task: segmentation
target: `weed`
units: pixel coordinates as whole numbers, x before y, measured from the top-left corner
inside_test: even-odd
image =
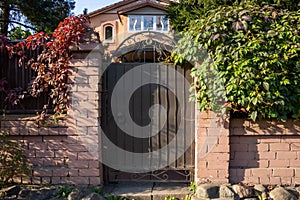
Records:
[[[56,197],[56,199],[58,199],[62,197],[67,198],[68,196],[74,189],[73,187],[63,186],[59,186],[58,189],[58,193]]]

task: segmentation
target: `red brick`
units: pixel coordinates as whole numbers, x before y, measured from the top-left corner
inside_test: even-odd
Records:
[[[273,169],[273,176],[278,177],[290,177],[294,176],[294,169],[286,168],[277,168]]]
[[[101,185],[102,179],[101,181],[101,177],[89,177],[89,184],[91,185],[98,186],[96,185]]]
[[[199,119],[197,122],[198,128],[207,128],[212,126],[212,124],[211,119]]]
[[[51,177],[51,184],[61,184],[61,177]]]
[[[47,148],[47,143],[43,142],[38,142],[32,143],[32,142],[28,144],[29,148],[29,149],[40,150],[46,150]]]
[[[270,177],[272,173],[272,169],[264,168],[255,168],[257,169],[252,169],[251,174],[252,172],[252,176],[257,177],[263,177],[267,176],[265,177]]]
[[[214,147],[213,152],[224,153],[225,153],[229,154],[230,150],[230,146],[227,144],[219,143],[221,144],[217,144],[215,148]],[[219,141],[220,143],[220,140]]]
[[[209,127],[208,129],[207,127],[207,134],[210,136],[221,136],[223,132],[223,129],[221,128],[213,128]]]
[[[300,143],[292,143],[290,145],[291,147],[291,151],[300,151]]]
[[[89,183],[89,177],[70,177],[69,179],[70,183],[77,185],[81,185],[79,184],[84,185],[88,185]]]
[[[45,158],[44,160],[43,158],[43,166],[49,166],[47,167],[51,166],[49,167],[57,166],[55,167],[61,166],[61,167],[65,165],[64,160],[62,159],[52,159],[54,158],[49,159]]]
[[[227,135],[230,133],[226,133],[226,130],[224,130],[222,134],[219,138],[219,143],[218,144],[220,145],[224,145],[229,146],[230,140],[229,136]]]
[[[198,169],[198,178],[206,178],[204,179],[209,178],[214,178],[218,177],[218,175],[217,170],[203,169]]]
[[[270,184],[273,185],[281,185],[281,178],[279,177],[272,177],[271,175],[270,180]]]
[[[78,136],[67,136],[67,138],[65,138],[62,140],[68,144],[74,144],[78,143]]]
[[[218,174],[218,178],[228,178],[229,177],[229,173],[227,169],[223,170],[217,170]]]
[[[52,176],[52,170],[50,169],[38,169],[33,171],[33,176],[40,176],[38,177],[47,176]]]
[[[43,141],[45,142],[49,142],[57,144],[60,143],[65,142],[63,141],[67,140],[67,136],[53,135],[49,135],[47,136],[43,136]]]
[[[281,137],[278,136],[277,138],[267,137],[260,137],[259,141],[258,139],[259,143],[280,143],[281,141]]]
[[[47,145],[48,145],[47,148],[49,150],[65,150],[67,149],[65,144],[60,141],[54,142],[54,141],[52,142],[48,142]]]
[[[269,163],[269,167],[289,167],[290,165],[290,160],[270,160]]]
[[[258,152],[258,157],[259,159],[274,160],[275,158],[275,152]]]
[[[72,177],[79,176],[79,174],[78,169],[69,169],[69,175]]]
[[[229,163],[228,161],[224,161],[216,160],[214,161],[208,161],[208,167],[206,167],[210,170],[221,169],[227,169],[229,164]]]
[[[240,167],[245,168],[249,166],[249,161],[247,160],[231,160],[230,162],[230,166],[233,167]]]
[[[234,154],[234,158],[237,160],[254,160],[257,156],[258,155],[254,152],[235,152]],[[274,155],[275,157],[275,154]]]
[[[269,144],[270,146],[270,151],[289,151],[290,149],[290,145],[287,143],[273,143]]]
[[[68,167],[71,168],[79,168],[83,169],[84,168],[88,168],[89,166],[89,162],[90,162],[92,161],[87,162],[87,161],[76,160],[72,160],[68,162]]]
[[[297,153],[295,152],[277,152],[277,159],[282,160],[286,160],[290,159],[293,160],[291,159],[295,160],[297,157]]]
[[[88,167],[91,168],[98,168],[99,169],[101,164],[100,163],[99,161],[88,161]]]
[[[77,160],[78,158],[78,153],[76,152],[68,152],[68,156],[69,160]]]
[[[91,176],[99,176],[100,174],[100,173],[99,169],[91,168],[89,169],[79,169],[79,176],[84,176],[82,177]]]
[[[69,145],[68,146],[68,150],[71,152],[86,152],[87,150],[85,146],[84,145],[74,144],[76,145],[71,144]]]
[[[268,185],[271,184],[270,181],[270,177],[266,177],[262,176],[260,177],[259,178],[259,183],[264,185]]]
[[[240,143],[243,144],[257,144],[258,142],[258,141],[257,137],[251,136],[242,136],[244,137],[240,137]]]
[[[230,147],[231,152],[247,152],[248,150],[248,144],[231,144]]]
[[[55,158],[63,158],[68,157],[68,152],[63,150],[56,150],[58,151],[54,151],[54,154]]]
[[[281,141],[283,143],[292,143],[290,144],[295,143],[300,143],[300,138],[298,137],[291,137],[285,136],[287,137],[283,137]]]
[[[61,168],[57,169],[53,169],[53,175],[57,176],[66,177],[68,176],[68,169],[66,168]]]
[[[39,158],[54,157],[54,152],[49,150],[36,150],[36,157]]]
[[[269,144],[265,144],[264,143],[260,144],[257,144],[257,151],[260,152],[265,152],[269,151]]]
[[[245,179],[244,183],[250,183],[255,184],[259,184],[259,177],[245,177]]]

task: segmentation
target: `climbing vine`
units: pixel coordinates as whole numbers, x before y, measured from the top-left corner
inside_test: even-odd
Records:
[[[262,6],[244,4],[235,6],[222,6],[209,11],[199,19],[193,21],[189,27],[184,31],[176,49],[173,54],[175,62],[181,63],[185,60],[191,61],[195,63],[192,74],[195,80],[193,87],[196,91],[196,95],[193,98],[199,102],[200,110],[212,109],[216,108],[224,110],[228,109],[237,112],[245,112],[252,120],[261,119],[270,119],[274,118],[282,120],[289,118],[300,118],[300,37],[299,33],[300,27],[300,11],[290,11],[266,5]]]
[[[71,69],[69,63],[72,58],[70,51],[70,47],[79,43],[80,40],[83,33],[87,31],[87,27],[86,25],[89,21],[87,16],[82,15],[78,16],[70,16],[60,23],[51,36],[43,32],[37,33],[28,37],[27,39],[14,45],[7,46],[11,56],[16,53],[20,57],[18,65],[32,68],[37,74],[31,85],[30,92],[32,96],[37,97],[43,92],[48,92],[49,94],[50,100],[48,104],[44,106],[43,115],[51,103],[54,107],[55,113],[62,113],[67,111],[70,105],[69,102],[70,85],[68,83],[68,77],[71,73]],[[40,52],[37,58],[27,55],[25,50],[39,50]]]

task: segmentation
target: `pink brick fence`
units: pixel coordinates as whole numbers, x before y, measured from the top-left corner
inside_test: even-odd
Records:
[[[103,181],[103,168],[99,160],[101,145],[101,140],[99,136],[100,102],[99,94],[100,82],[101,50],[98,46],[100,41],[94,33],[89,33],[80,46],[72,49],[74,57],[72,64],[75,73],[69,77],[72,82],[72,108],[66,120],[56,125],[48,127],[37,127],[34,121],[23,116],[8,116],[0,118],[0,130],[8,130],[11,134],[10,139],[24,145],[27,156],[32,166],[32,175],[28,177],[20,177],[16,182],[42,184],[62,184],[66,183],[100,185]],[[284,123],[262,121],[257,123],[253,123],[247,120],[237,119],[230,119],[226,116],[221,118],[212,112],[197,113],[197,121],[195,129],[196,147],[195,179],[199,182],[207,178],[216,183],[236,182],[271,184],[300,184],[300,123],[291,120]]]
[[[273,122],[260,121],[262,122],[254,123],[246,120],[236,119],[232,119],[230,127],[230,182],[249,182],[267,184],[299,184],[300,182],[300,131],[300,122],[298,121],[289,120],[285,123],[272,121]]]

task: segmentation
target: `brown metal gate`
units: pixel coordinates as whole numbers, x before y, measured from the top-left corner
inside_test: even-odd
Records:
[[[139,173],[138,171],[133,173],[123,169],[130,168],[134,168],[139,165],[140,161],[135,159],[134,156],[126,156],[122,153],[115,154],[115,150],[104,143],[102,150],[104,159],[116,159],[119,163],[121,168],[114,169],[106,165],[104,171],[105,177],[105,181],[109,182],[124,181],[168,181],[189,182],[193,179],[195,156],[194,138],[190,136],[194,133],[194,103],[188,101],[184,102],[178,102],[178,96],[186,97],[190,96],[186,87],[183,91],[179,91],[179,84],[184,84],[177,81],[178,75],[168,71],[163,76],[159,72],[160,65],[157,65],[157,71],[151,71],[146,73],[155,74],[159,80],[163,80],[169,82],[172,78],[175,83],[175,93],[158,84],[146,84],[136,90],[131,97],[128,107],[131,118],[137,124],[144,127],[150,123],[149,110],[153,105],[158,104],[163,106],[166,110],[166,123],[160,125],[161,110],[157,109],[156,113],[151,114],[158,118],[156,124],[160,130],[158,134],[143,138],[135,137],[134,129],[132,129],[132,133],[128,134],[119,128],[116,121],[126,121],[121,116],[113,117],[111,105],[112,95],[115,86],[122,76],[135,67],[142,65],[139,63],[112,63],[105,71],[102,78],[102,91],[101,95],[102,103],[101,124],[102,130],[107,138],[115,145],[125,151],[139,153],[153,152],[162,148],[167,147],[167,153],[158,155],[158,162],[168,162],[168,165],[161,169]],[[123,92],[119,92],[115,105],[123,106],[123,98],[127,91],[125,90],[135,81],[143,81],[137,76],[130,80],[125,79],[121,84],[125,86]],[[173,138],[177,146],[183,146],[187,150],[180,156],[177,148],[168,148],[168,144]],[[176,71],[180,73],[189,81],[191,81],[190,75],[190,70],[177,66]],[[153,156],[146,156],[143,161],[151,164]],[[177,133],[180,126],[185,135],[179,137]],[[170,162],[173,158],[170,156],[176,156],[175,162]],[[133,164],[128,166],[128,162]],[[148,133],[142,133],[147,135]]]
[[[115,153],[115,149],[108,145],[104,144],[102,150],[104,159],[114,159],[118,161],[121,167],[116,169],[105,165],[104,173],[106,182],[129,181],[168,181],[189,182],[193,179],[195,155],[194,154],[194,140],[193,136],[195,127],[194,123],[194,103],[189,101],[181,102],[177,99],[188,99],[189,95],[189,88],[185,88],[184,82],[178,82],[176,72],[180,73],[186,78],[185,81],[191,82],[190,70],[182,67],[169,65],[165,74],[160,72],[161,65],[157,64],[157,70],[141,70],[140,73],[155,74],[160,80],[175,83],[175,90],[171,91],[168,88],[158,84],[146,84],[136,89],[130,98],[129,105],[124,105],[124,97],[127,93],[126,88],[130,88],[134,81],[138,81],[142,82],[142,76],[136,76],[131,79],[120,80],[128,71],[145,63],[112,63],[105,71],[102,76],[101,107],[101,124],[102,130],[106,137],[115,145],[126,152],[141,153],[149,153],[150,156],[145,157],[142,162],[154,163],[153,158],[151,153],[165,147],[167,153],[158,154],[156,158],[158,163],[163,161],[169,163],[163,168],[145,172],[122,170],[128,168],[134,168],[139,165],[133,156],[126,156],[125,153]],[[135,133],[134,127],[130,134],[126,133],[117,126],[117,120],[125,123],[126,119],[120,114],[113,116],[112,109],[112,94],[116,84],[119,80],[124,87],[117,95],[118,97],[114,103],[118,106],[126,106],[129,110],[130,116],[134,122],[140,126],[145,126],[149,124],[151,120],[149,115],[155,116],[156,123],[160,130],[158,134],[142,133],[146,135],[150,137],[134,137],[141,133]],[[166,117],[165,123],[161,124],[160,120],[162,110],[160,108],[151,112],[152,105],[159,104],[165,109]],[[177,148],[168,148],[169,141],[175,141]],[[185,148],[185,151],[181,157],[177,145]],[[179,138],[178,134],[179,128],[183,131],[183,138]],[[174,159],[174,155],[176,157],[174,162],[170,162]],[[170,70],[171,66],[176,71]]]

